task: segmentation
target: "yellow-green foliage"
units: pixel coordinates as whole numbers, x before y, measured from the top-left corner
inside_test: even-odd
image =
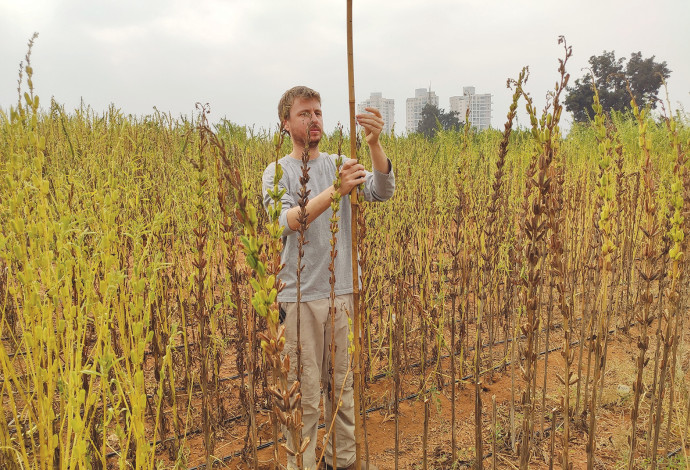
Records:
[[[198,176],[193,164],[200,145],[194,122],[158,113],[143,117],[126,116],[114,106],[101,114],[86,106],[67,112],[54,101],[44,110],[30,88],[20,107],[0,112],[0,270],[7,276],[0,276],[2,403],[0,433],[3,437],[0,464],[28,468],[88,468],[96,460],[106,464],[106,453],[117,452],[120,467],[153,468],[157,459],[151,443],[156,438],[165,376],[174,384],[182,383],[172,365],[170,348],[186,340],[190,298],[194,282],[193,255]],[[390,273],[396,270],[404,251],[395,245],[402,231],[410,244],[408,255],[416,256],[424,249],[426,275],[439,266],[448,266],[442,243],[425,243],[448,238],[453,213],[457,167],[463,164],[467,177],[461,183],[470,197],[468,214],[469,244],[478,249],[501,136],[498,131],[469,132],[466,150],[461,151],[462,133],[440,131],[432,141],[417,135],[381,138],[396,173],[396,194],[390,203],[367,207],[370,288],[367,303],[373,308],[377,297],[395,288]],[[222,165],[210,160],[206,168],[205,214],[208,230],[206,300],[217,347],[224,347],[218,319],[232,323],[231,302],[226,300],[232,277],[225,275],[220,209],[216,197],[220,190]],[[261,172],[275,155],[272,133],[251,134],[225,120],[216,126],[216,133],[228,147],[250,201],[258,208]],[[530,131],[518,129],[511,134],[504,179],[507,205],[499,209],[506,222],[502,244],[514,243],[526,170],[535,149]],[[559,146],[568,195],[584,180],[590,189],[599,172],[596,127],[575,124]],[[668,198],[678,211],[679,183],[673,176],[674,155],[664,126],[646,117],[646,132],[658,177],[659,199]],[[611,117],[622,143],[626,175],[640,170],[638,125],[631,116],[617,114]],[[264,308],[252,303],[276,325],[272,273],[266,273],[254,289],[270,292]],[[162,378],[152,378],[145,357],[157,340],[164,351]],[[337,135],[323,139],[322,151],[336,152]],[[254,214],[259,232],[266,230],[266,214],[261,208]],[[147,410],[147,394],[156,395],[156,419]],[[690,131],[678,120],[679,142],[688,142]],[[502,245],[497,266],[507,266],[508,248]],[[673,241],[678,240],[680,217],[674,216]],[[246,300],[252,298],[248,283],[240,288]],[[566,206],[567,219],[582,208]],[[167,314],[161,306],[168,301],[174,306]],[[591,212],[591,199],[581,198]],[[363,164],[371,164],[363,149]],[[233,229],[239,237],[242,229],[236,224]],[[290,151],[286,142],[281,153]]]

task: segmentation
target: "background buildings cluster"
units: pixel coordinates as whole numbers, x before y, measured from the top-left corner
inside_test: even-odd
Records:
[[[449,111],[458,113],[459,121],[464,124],[468,120],[470,125],[480,130],[488,129],[491,125],[492,101],[492,95],[488,93],[482,94],[477,94],[474,86],[465,86],[462,95],[449,97]],[[438,108],[440,100],[436,93],[429,88],[416,88],[414,97],[406,98],[406,115],[405,132],[410,133],[416,132],[422,117],[422,111],[426,105],[430,104]],[[395,125],[400,133],[399,123],[395,124],[395,100],[391,98],[384,98],[382,92],[372,92],[369,98],[358,104],[358,113],[364,112],[365,107],[374,107],[380,110],[385,123],[384,133],[389,134],[393,131]],[[470,114],[466,120],[468,109]]]

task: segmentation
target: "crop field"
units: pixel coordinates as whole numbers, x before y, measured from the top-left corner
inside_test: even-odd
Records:
[[[604,113],[595,97],[595,119],[589,124],[574,124],[566,135],[559,127],[567,78],[568,48],[553,70],[556,87],[546,99],[530,96],[527,68],[508,81],[514,100],[501,129],[441,131],[431,140],[418,135],[381,138],[396,175],[396,195],[382,206],[360,201],[357,229],[361,286],[352,338],[361,354],[351,360],[361,414],[361,452],[382,469],[529,468],[686,468],[690,419],[690,353],[687,322],[689,278],[684,261],[690,224],[689,116],[669,111],[653,115],[633,102],[630,114]],[[18,105],[0,113],[0,469],[285,468],[286,451],[299,453],[302,442],[286,441],[280,428],[300,429],[299,387],[287,380],[277,302],[281,239],[274,206],[267,212],[262,206],[261,175],[267,165],[291,151],[291,143],[276,132],[253,133],[226,120],[211,126],[205,105],[189,120],[159,113],[144,117],[127,116],[114,106],[100,114],[85,105],[71,112],[54,102],[42,102],[34,91],[30,50],[21,76]],[[321,151],[348,153],[349,139],[336,131],[322,139]],[[514,124],[518,107],[527,110],[532,121],[522,129]],[[357,155],[366,166],[371,162],[365,143]],[[318,436],[331,439],[328,422]]]

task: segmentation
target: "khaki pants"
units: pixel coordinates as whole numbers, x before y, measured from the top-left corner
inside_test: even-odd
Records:
[[[330,299],[322,299],[302,303],[300,316],[302,376],[301,386],[304,427],[302,431],[303,439],[309,436],[310,442],[303,457],[304,469],[316,469],[315,451],[320,410],[321,386],[324,390],[325,420],[327,431],[331,424],[330,378],[328,373],[330,364],[331,320],[329,313]],[[335,396],[337,401],[340,395],[341,404],[338,410],[333,428],[336,434],[336,455],[338,467],[346,467],[355,462],[353,376],[349,371],[348,336],[349,330],[348,317],[353,311],[353,294],[348,294],[335,297]],[[280,303],[286,313],[285,324],[285,353],[289,355],[291,368],[289,376],[290,383],[296,379],[297,356],[297,303]],[[332,444],[330,438],[325,449],[325,461],[332,465]],[[297,469],[296,459],[288,456],[288,469]],[[290,437],[286,436],[291,445]]]

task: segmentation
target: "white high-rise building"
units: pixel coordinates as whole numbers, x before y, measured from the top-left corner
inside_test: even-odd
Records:
[[[358,114],[365,113],[365,107],[373,107],[378,109],[381,113],[384,123],[383,133],[390,135],[392,131],[395,122],[394,99],[383,98],[381,92],[372,92],[370,98],[365,100],[358,105]]]
[[[415,89],[415,98],[407,98],[406,105],[406,129],[408,133],[412,133],[417,132],[418,125],[421,120],[421,114],[423,109],[426,104],[431,104],[438,107],[439,103],[439,98],[433,91],[422,88]]]
[[[463,96],[454,96],[450,98],[450,112],[458,112],[458,117],[461,123],[465,123],[466,113],[469,107],[469,121],[470,125],[480,130],[488,129],[491,125],[491,116],[492,94],[476,94],[473,86],[463,87]]]

